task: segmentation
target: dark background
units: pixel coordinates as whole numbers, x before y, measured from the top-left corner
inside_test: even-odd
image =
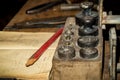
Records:
[[[2,30],[5,26],[13,17],[19,10],[26,2],[28,0],[0,0],[0,30]],[[112,11],[113,11],[113,14],[120,14],[120,0],[104,0],[104,10],[109,11],[107,12]],[[92,1],[96,2],[98,0],[94,0]],[[93,0],[91,0],[89,0],[91,1]]]
[[[5,26],[12,18],[19,10],[25,3],[27,0],[0,0],[0,30],[2,30]]]

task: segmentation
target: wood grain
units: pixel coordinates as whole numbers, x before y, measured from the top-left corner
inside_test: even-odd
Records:
[[[37,49],[53,35],[53,33],[28,33],[10,32],[6,32],[2,31],[4,32],[0,32],[0,44],[1,42],[0,49],[0,78],[16,78],[30,80],[28,79],[39,80],[48,80],[49,73],[51,69],[52,65],[52,58],[56,47],[59,39],[54,42],[44,53],[35,64],[29,67],[26,67],[25,64],[29,58],[30,57],[35,53]]]

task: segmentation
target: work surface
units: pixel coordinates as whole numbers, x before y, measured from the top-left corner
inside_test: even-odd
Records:
[[[0,77],[10,78],[8,77],[14,78],[30,79],[44,80],[48,80],[50,70],[51,70],[52,63],[52,59],[54,52],[55,49],[57,45],[58,40],[46,51],[45,52],[42,56],[33,66],[27,67],[25,65],[26,62],[31,55],[47,40],[48,40],[51,35],[59,29],[59,28],[54,27],[56,28],[34,28],[14,30],[15,32],[19,32],[21,33],[14,33],[13,31],[9,30],[12,33],[7,32],[6,31],[4,28],[3,32],[4,31],[7,33],[1,32],[0,35],[1,33],[0,39],[2,39],[0,42],[3,45],[0,45],[0,52],[2,53],[0,57],[0,66],[3,68],[0,68]],[[13,18],[6,26],[8,27],[12,26],[16,23],[17,23],[28,20],[39,19],[56,17],[73,16],[80,11],[61,11],[59,7],[60,7],[59,5],[52,8],[48,10],[41,13],[34,14],[32,15],[28,15],[25,13],[27,9],[28,9],[37,5],[47,2],[51,1],[53,0],[28,0],[27,2],[19,11]],[[35,33],[23,33],[20,32],[35,32]],[[36,33],[37,31],[39,33]],[[48,33],[51,32],[53,33]],[[25,38],[26,40],[23,39]],[[43,33],[44,32],[46,33]]]
[[[21,50],[23,53],[20,53],[17,48],[17,50],[9,49],[11,50],[6,49],[5,51],[5,49],[1,49],[0,51],[7,54],[0,54],[2,55],[0,59],[3,61],[0,65],[2,65],[3,67],[0,71],[1,71],[1,70],[5,72],[6,73],[0,76],[5,76],[7,74],[7,77],[13,77],[24,78],[22,77],[27,78],[32,78],[34,77],[30,74],[34,74],[37,76],[34,76],[36,78],[40,78],[40,80],[46,80],[48,79],[48,75],[51,67],[51,59],[49,61],[44,58],[45,56],[49,57],[50,55],[52,59],[52,56],[54,52],[53,50],[51,53],[45,53],[42,57],[41,59],[44,60],[48,61],[46,62],[41,62],[40,60],[35,64],[37,65],[31,66],[27,71],[27,69],[24,64],[30,55],[35,51],[38,46],[34,49],[32,50],[26,50],[28,49]],[[58,6],[53,7],[53,8],[41,13],[30,15],[25,14],[25,11],[30,8],[37,5],[50,1],[52,0],[28,0],[27,2],[14,17],[8,24],[7,27],[9,27],[15,24],[16,23],[28,20],[36,19],[41,18],[39,19],[46,18],[56,17],[65,16],[73,16],[79,12],[80,11],[61,11]],[[104,46],[105,44],[104,54],[105,52],[104,59],[105,57],[104,62],[104,68],[103,72],[104,72],[103,76],[103,80],[109,80],[108,66],[109,56],[109,42],[107,41],[103,41],[105,42]],[[58,28],[36,28],[38,29],[34,28],[32,29],[28,28],[30,29],[24,29],[14,30],[18,32],[18,31],[23,32],[47,32],[47,34],[50,38],[50,34],[49,36],[48,32],[54,32],[58,30]],[[47,73],[43,73],[43,75],[37,75],[36,74],[36,73],[40,73],[39,70],[42,71],[46,69],[47,64],[48,65],[50,65],[48,70],[48,68],[47,67],[47,71],[44,71],[48,73],[46,74]],[[16,71],[16,67],[15,68],[14,65],[18,66],[16,64],[20,65],[17,69],[19,70],[19,71]],[[44,68],[39,68],[37,67],[41,65],[42,64],[43,64]],[[4,56],[8,56],[9,55],[13,56],[9,58],[8,58]],[[33,67],[36,66],[38,70],[37,72],[35,68]],[[47,37],[46,38],[42,36],[43,39],[47,39]],[[23,57],[24,52],[27,56],[24,56]],[[17,55],[18,51],[20,55],[17,56]],[[43,42],[46,40],[39,40]],[[29,73],[30,70],[33,73]],[[1,46],[3,47],[1,48],[7,48],[5,47]],[[13,67],[8,67],[12,65]],[[7,72],[6,71],[7,69],[9,71]],[[13,73],[19,72],[17,73],[17,74],[16,74]],[[10,64],[9,66],[9,62],[11,62]],[[18,75],[18,74],[19,73],[20,74],[22,74],[20,75]],[[6,31],[5,28],[4,31]],[[20,59],[24,58],[23,59],[23,60]],[[31,70],[32,68],[33,72]],[[118,80],[120,79],[119,77]],[[5,68],[4,66],[6,66]],[[6,70],[4,69],[6,68]],[[8,53],[9,52],[11,53]],[[14,58],[15,57],[17,58]],[[13,61],[15,62],[12,62]],[[26,71],[23,71],[24,70]],[[11,71],[13,72],[10,72]]]
[[[60,5],[54,6],[54,7],[49,9],[46,11],[40,12],[42,13],[32,14],[30,15],[26,14],[26,10],[35,6],[38,5],[42,4],[46,2],[53,1],[51,0],[28,0],[26,3],[20,10],[13,18],[8,24],[7,26],[12,26],[16,23],[28,20],[39,19],[49,18],[58,17],[73,16],[75,16],[79,11],[80,10],[68,11],[64,11],[60,10]],[[21,29],[16,31],[33,31],[31,32],[35,31],[34,32],[38,31],[42,31],[49,32],[50,31],[51,32],[52,31],[53,32],[57,30],[59,28],[51,28],[53,29],[49,28],[45,28],[47,29],[42,28],[39,28],[35,29]],[[5,28],[4,31],[6,31]]]
[[[52,65],[52,58],[56,47],[59,39],[52,44],[44,53],[35,64],[29,67],[26,67],[25,65],[27,61],[32,55],[32,54],[36,52],[36,50],[40,48],[45,42],[46,41],[54,34],[52,33],[35,33],[13,32],[0,32],[0,54],[0,77],[7,78],[5,77],[12,78],[33,79],[48,80],[49,73],[51,69]]]

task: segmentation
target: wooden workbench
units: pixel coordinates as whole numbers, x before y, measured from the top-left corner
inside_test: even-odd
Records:
[[[42,4],[46,2],[53,1],[51,0],[28,0],[26,3],[20,10],[13,18],[8,24],[7,26],[11,26],[15,24],[16,23],[28,20],[39,19],[47,18],[58,17],[71,16],[75,16],[75,13],[76,15],[79,11],[78,10],[72,11],[64,11],[60,10],[60,5],[56,6],[55,6],[52,8],[46,11],[40,12],[42,13],[33,14],[29,15],[25,13],[27,9],[34,7],[34,6]],[[36,31],[34,32],[39,31],[43,31],[50,32],[48,31],[52,32],[50,31],[56,31],[57,29],[58,28],[48,29],[50,28],[43,29],[45,28],[40,28],[38,29],[31,29],[33,30],[29,29],[19,30],[17,31],[33,31],[31,32]],[[2,30],[7,31],[5,29]]]
[[[25,13],[27,9],[31,8],[32,7],[36,6],[36,5],[39,5],[39,4],[45,3],[45,2],[48,2],[52,0],[28,0],[24,6],[20,10],[6,26],[5,28],[7,27],[10,27],[13,26],[15,23],[18,23],[23,21],[32,20],[34,19],[52,18],[52,17],[64,17],[64,16],[73,16],[78,13],[79,11],[62,11],[60,10],[59,5],[52,8],[46,11],[43,12],[42,13],[32,14],[32,15],[28,15]],[[48,54],[50,53],[51,55],[49,55],[44,57],[44,55],[43,55],[43,58],[40,59],[40,60],[44,60],[44,59],[48,61],[49,60],[50,61],[50,63],[48,63],[48,66],[46,62],[43,64],[44,65],[44,64],[47,65],[46,67],[49,66],[48,68],[45,68],[41,70],[41,68],[40,69],[41,71],[43,71],[43,72],[48,72],[48,73],[42,73],[42,75],[40,74],[37,75],[37,74],[32,74],[32,76],[29,75],[30,73],[28,73],[28,75],[26,74],[26,71],[30,71],[28,70],[24,67],[25,65],[21,67],[18,67],[19,69],[22,69],[21,71],[19,71],[20,72],[20,75],[18,74],[14,73],[17,72],[17,70],[13,70],[14,66],[13,67],[11,66],[10,69],[7,66],[6,69],[8,70],[9,69],[9,73],[7,73],[7,70],[6,72],[5,75],[4,74],[2,76],[5,76],[7,74],[7,77],[13,77],[14,76],[15,78],[26,78],[28,80],[29,79],[32,77],[32,78],[40,78],[40,80],[48,80],[48,76],[49,76],[48,73],[50,73],[48,72],[49,70],[48,68],[52,65],[50,64],[53,61],[49,60],[49,58],[47,60],[46,57],[52,56],[51,57],[53,56],[52,53],[54,54],[53,52],[54,52],[55,49],[55,47],[54,50],[52,50],[52,53],[50,51]],[[36,28],[34,29],[32,28],[32,29],[19,29],[19,30],[10,31],[10,32],[14,32],[15,31],[15,32],[45,32],[46,34],[52,34],[47,32],[56,32],[59,28]],[[2,60],[4,65],[6,64],[8,65],[9,64],[9,62],[6,62],[7,60],[12,61],[13,59],[10,58],[10,59],[7,59],[7,60]],[[46,37],[45,36],[43,38],[45,40],[45,38],[50,37],[51,35],[49,35]],[[20,63],[22,63],[23,64],[23,62],[27,62],[23,60]],[[39,64],[42,64],[43,62],[40,61],[40,63]],[[3,29],[3,31],[5,31],[6,32],[7,30]],[[43,42],[44,43],[45,41],[40,41],[41,43]],[[36,70],[32,72],[31,73],[34,73]],[[34,66],[30,67],[32,69],[32,67],[34,67],[35,65]],[[13,54],[13,57],[14,57],[14,54]],[[36,64],[38,63],[38,60]],[[12,62],[12,65],[14,62]],[[2,70],[4,71],[4,68]],[[25,70],[25,71],[22,71],[22,70]],[[37,73],[40,71],[37,71]],[[25,72],[22,74],[22,72]],[[24,76],[21,76],[21,75],[24,75]],[[38,79],[35,79],[35,80],[38,80]],[[21,60],[18,58],[19,60]],[[46,71],[45,69],[47,69]],[[27,75],[26,77],[25,75]],[[28,56],[25,56],[28,57]],[[56,43],[56,44],[58,44]],[[14,52],[14,51],[12,50]],[[5,59],[3,58],[3,59]],[[4,64],[4,63],[6,63]],[[1,65],[3,65],[1,64]],[[10,73],[11,72],[11,74]],[[12,74],[14,74],[12,75]],[[29,34],[29,33],[28,34]],[[39,33],[38,33],[39,34]],[[17,35],[17,34],[16,35]],[[41,37],[41,36],[40,37]],[[23,44],[23,43],[22,44]],[[52,49],[53,49],[53,48]],[[11,51],[11,50],[10,51]],[[2,52],[3,52],[3,51]],[[10,54],[10,53],[9,54]],[[4,54],[3,54],[4,55]],[[11,56],[12,57],[12,56]],[[3,67],[3,66],[2,66]],[[12,69],[11,68],[12,68]],[[23,69],[22,69],[23,68]],[[34,68],[33,68],[34,69]],[[10,69],[11,69],[11,70]],[[13,70],[13,71],[12,70]],[[25,74],[25,75],[24,74]],[[34,79],[33,79],[34,80]]]
[[[25,11],[30,8],[35,6],[46,2],[50,1],[52,0],[28,0],[27,2],[20,10],[13,18],[8,24],[7,27],[9,26],[9,27],[15,24],[16,23],[28,20],[36,19],[41,18],[41,19],[44,18],[58,17],[63,16],[73,16],[79,12],[80,11],[61,11],[59,7],[60,6],[56,6],[51,9],[48,10],[41,13],[40,13],[29,15],[26,14]],[[105,49],[104,54],[105,54],[104,57],[105,57],[104,62],[104,68],[103,72],[104,72],[103,78],[104,76],[103,80],[109,80],[108,66],[109,54],[109,45],[108,40],[107,42],[106,40],[104,45],[105,45],[104,49],[105,47],[104,51]],[[35,29],[21,29],[16,31],[29,32],[27,31],[32,32],[55,32],[55,31],[59,29],[57,28],[51,28],[53,29],[49,28],[39,28]],[[3,31],[7,31],[5,30],[3,29]]]

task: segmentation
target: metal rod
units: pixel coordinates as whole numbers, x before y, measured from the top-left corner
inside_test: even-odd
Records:
[[[120,24],[120,15],[109,15],[107,16],[103,16],[102,23],[103,24]]]

